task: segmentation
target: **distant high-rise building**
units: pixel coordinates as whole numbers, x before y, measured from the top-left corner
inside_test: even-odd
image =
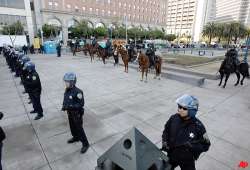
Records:
[[[32,44],[34,35],[33,26],[32,15],[31,13],[30,0],[0,0],[0,27],[4,25],[8,25],[13,23],[19,21],[24,25],[24,31],[29,35],[29,39]]]
[[[246,25],[250,25],[250,0],[216,0],[216,14],[214,19],[213,20],[213,21],[218,22],[225,22],[238,21]]]
[[[168,0],[168,7],[167,12],[168,10],[167,23],[166,25],[167,29],[167,33],[170,34],[175,34],[178,36],[190,36],[192,37],[192,41],[199,41],[199,39],[201,32],[203,26],[209,18],[211,10],[212,0]]]

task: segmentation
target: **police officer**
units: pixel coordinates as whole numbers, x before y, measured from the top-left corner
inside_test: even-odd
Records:
[[[40,79],[38,74],[35,69],[35,64],[31,62],[26,62],[24,68],[25,69],[29,72],[28,73],[24,80],[24,84],[26,87],[26,89],[29,94],[31,101],[33,105],[33,109],[35,109],[29,113],[32,113],[30,114],[37,113],[37,115],[34,120],[38,120],[42,118],[43,116],[43,108],[42,108],[40,100],[41,96],[41,89],[42,91]]]
[[[106,42],[106,55],[109,56],[111,52],[111,48],[112,46],[110,39],[108,38]]]
[[[89,143],[85,134],[82,123],[83,123],[84,105],[84,98],[82,90],[81,90],[75,86],[76,82],[76,74],[72,72],[69,72],[64,75],[63,79],[65,83],[66,87],[65,93],[64,94],[64,98],[63,102],[62,111],[67,111],[69,122],[71,133],[73,137],[67,141],[69,142],[67,143],[72,143],[76,142],[81,141],[82,143],[81,153],[85,153],[88,149],[89,147]]]
[[[0,125],[0,170],[2,170],[2,166],[1,162],[2,158],[2,153],[3,141],[6,137],[5,133]],[[4,115],[2,114],[4,113],[0,112],[0,121],[2,119]]]
[[[57,51],[57,57],[61,57],[61,43],[60,41],[57,45],[56,49]]]
[[[162,137],[162,150],[168,152],[169,159],[172,166],[172,170],[173,170],[178,166],[180,166],[181,170],[195,170],[195,160],[197,160],[200,154],[208,150],[210,146],[210,142],[204,126],[199,119],[195,117],[198,110],[198,100],[194,96],[188,95],[184,95],[176,100],[178,106],[178,110],[177,114],[172,115],[165,125]]]
[[[92,45],[94,48],[97,43],[95,36],[94,38],[93,36]]]

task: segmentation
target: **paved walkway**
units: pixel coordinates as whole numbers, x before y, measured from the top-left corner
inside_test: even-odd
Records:
[[[128,74],[123,72],[123,67],[114,67],[110,63],[104,66],[100,61],[90,62],[89,58],[66,56],[59,58],[49,55],[45,56],[41,55],[31,57],[35,63],[42,82],[42,101],[45,117],[37,122],[33,120],[34,116],[28,113],[33,109],[27,103],[27,95],[22,95],[23,87],[19,85],[20,80],[13,77],[6,65],[4,58],[0,55],[0,110],[6,114],[0,124],[6,132],[8,139],[4,141],[3,158],[3,170],[93,170],[96,165],[97,158],[128,131],[131,127],[135,126],[140,130],[151,140],[159,146],[161,145],[161,136],[164,125],[170,115],[176,112],[175,99],[184,93],[189,93],[197,96],[200,102],[200,110],[198,115],[207,128],[212,144],[210,149],[207,153],[203,154],[197,163],[197,170],[230,170],[235,169],[241,160],[250,161],[250,93],[250,83],[247,79],[244,86],[233,87],[235,76],[230,76],[226,90],[218,87],[218,81],[207,81],[204,87],[200,88],[168,79],[154,80],[150,74],[148,83],[140,82],[139,73],[135,70],[130,69]],[[78,78],[77,86],[84,90],[86,105],[86,112],[84,118],[85,131],[92,146],[84,156],[79,153],[81,145],[79,143],[70,145],[66,143],[70,135],[66,114],[60,111],[64,92],[64,85],[62,78],[66,71],[76,71]]]

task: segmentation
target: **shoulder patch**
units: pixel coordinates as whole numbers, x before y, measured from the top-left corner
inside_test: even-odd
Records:
[[[31,77],[27,76],[27,80],[28,79]]]
[[[38,78],[36,76],[32,76],[32,79],[35,80]]]
[[[83,97],[82,93],[78,93],[77,96],[78,99],[82,99]]]

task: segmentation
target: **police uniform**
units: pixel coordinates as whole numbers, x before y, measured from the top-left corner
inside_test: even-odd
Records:
[[[69,123],[72,136],[75,141],[81,141],[83,145],[84,146],[88,147],[89,145],[89,143],[86,136],[82,125],[83,121],[83,119],[82,117],[84,113],[84,99],[83,92],[78,88],[74,86],[71,88],[67,88],[64,94],[63,106],[62,109],[63,111],[67,111],[68,115]]]
[[[24,80],[24,86],[27,88],[25,88],[29,94],[32,104],[33,104],[34,112],[38,113],[38,116],[43,116],[43,109],[41,105],[40,99],[41,95],[41,89],[42,91],[40,79],[38,73],[35,71],[31,71],[33,72],[27,72],[27,74]]]
[[[195,160],[197,160],[200,154],[208,150],[210,146],[210,142],[207,135],[204,125],[198,119],[194,117],[187,120],[185,120],[178,114],[174,114],[176,115],[172,115],[165,125],[162,137],[162,143],[166,143],[167,147],[162,149],[168,152],[168,155],[170,159],[170,162],[174,169],[175,167],[180,166],[182,170],[195,170]]]

